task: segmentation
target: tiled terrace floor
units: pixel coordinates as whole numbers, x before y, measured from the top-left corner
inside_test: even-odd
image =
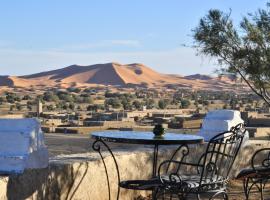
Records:
[[[238,200],[245,199],[243,191],[242,182],[240,181],[231,181],[230,185],[229,186],[229,199],[232,200]],[[252,192],[250,196],[250,200],[259,200],[260,198],[260,193],[258,191],[254,190],[252,190]],[[266,199],[270,200],[270,183],[268,183],[267,187],[266,187],[264,195],[265,199]]]
[[[238,181],[234,181],[229,187],[229,200],[245,200],[245,197],[242,188],[242,183]],[[251,194],[249,200],[260,200],[260,194],[259,192],[254,190]],[[264,196],[265,200],[270,200],[270,186],[268,186],[264,194]],[[140,197],[139,198],[135,200],[151,200],[151,197],[144,198]],[[194,198],[190,197],[190,199],[196,199],[194,196]],[[176,200],[176,198],[174,199]]]

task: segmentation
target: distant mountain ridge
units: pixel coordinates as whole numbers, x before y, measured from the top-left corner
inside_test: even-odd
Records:
[[[198,74],[186,76],[164,74],[157,72],[150,68],[142,64],[136,63],[123,65],[115,62],[111,62],[113,63],[98,64],[86,66],[74,65],[55,70],[22,76],[0,76],[0,86],[15,87],[84,87],[94,85],[102,85],[107,86],[109,85],[123,87],[138,85],[142,85],[145,87],[166,87],[174,85],[179,87],[196,89],[223,90],[228,90],[232,89],[235,82],[229,79],[221,79],[217,77],[212,77],[208,75],[204,75]]]

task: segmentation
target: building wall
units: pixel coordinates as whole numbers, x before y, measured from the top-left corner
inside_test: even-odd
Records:
[[[135,123],[133,122],[128,122],[110,121],[105,121],[101,122],[88,122],[91,123],[91,126],[77,127],[59,127],[55,128],[55,132],[60,133],[70,133],[85,134],[89,134],[90,132],[103,130],[114,129],[127,128],[131,128],[135,127]],[[47,130],[49,129],[45,129],[43,130]]]
[[[49,125],[58,126],[63,124],[61,119],[45,119],[44,122],[45,125]]]
[[[248,126],[259,127],[270,127],[270,118],[249,118],[248,121]]]
[[[11,119],[24,118],[25,117],[24,114],[7,114],[3,115],[0,115],[0,118],[4,118],[2,119],[6,118]]]
[[[251,127],[249,128],[248,129],[248,130],[250,137],[269,137],[270,140],[270,127]]]
[[[250,118],[257,118],[258,117],[258,113],[256,112],[241,112],[241,117],[247,124]]]
[[[196,120],[191,120],[183,121],[182,126],[182,128],[200,128],[202,124],[202,121],[204,120],[198,119]]]
[[[169,124],[169,128],[173,128],[177,129],[182,128],[186,129],[191,128],[200,128],[203,120],[201,119],[198,119],[194,120],[183,120],[176,123],[171,123]]]

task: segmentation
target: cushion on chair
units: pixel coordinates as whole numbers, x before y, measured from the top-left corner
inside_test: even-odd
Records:
[[[270,168],[261,167],[257,167],[255,171],[253,168],[248,168],[241,170],[237,177],[236,178],[236,179],[253,178],[258,178],[268,176],[270,176]]]
[[[217,187],[220,185],[223,185],[224,181],[222,181],[222,178],[216,180],[219,180],[217,181],[213,181],[209,179],[203,181],[200,187],[200,179],[201,179],[200,175],[181,175],[181,180],[176,175],[174,178],[175,182],[173,184],[170,180],[169,176],[162,176],[162,179],[165,184],[161,183],[160,179],[158,178],[153,178],[149,180],[132,180],[124,181],[120,182],[120,187],[128,189],[139,190],[152,190],[158,187],[168,186],[173,189],[173,188],[177,188],[177,190],[181,190],[182,189],[183,191],[187,189],[191,190],[195,190],[200,188],[201,187],[205,188],[205,186],[209,186],[210,188]]]
[[[148,180],[132,180],[124,181],[120,182],[119,186],[126,189],[141,190],[152,190],[157,187],[161,185],[161,183],[159,179],[155,178]]]

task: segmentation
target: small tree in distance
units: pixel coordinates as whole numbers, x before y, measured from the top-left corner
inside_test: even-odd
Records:
[[[181,108],[185,108],[184,109],[189,107],[190,103],[190,101],[189,100],[181,99]]]
[[[260,97],[270,106],[270,95],[269,91],[270,87],[270,21],[270,3],[268,3],[265,9],[260,9],[253,14],[249,14],[241,20],[240,28],[236,28],[230,16],[231,13],[225,13],[219,10],[210,10],[206,16],[200,19],[199,25],[195,28],[194,33],[195,46],[200,54],[216,58],[221,66],[221,71],[231,72],[239,75],[247,84],[251,89],[254,92]]]

